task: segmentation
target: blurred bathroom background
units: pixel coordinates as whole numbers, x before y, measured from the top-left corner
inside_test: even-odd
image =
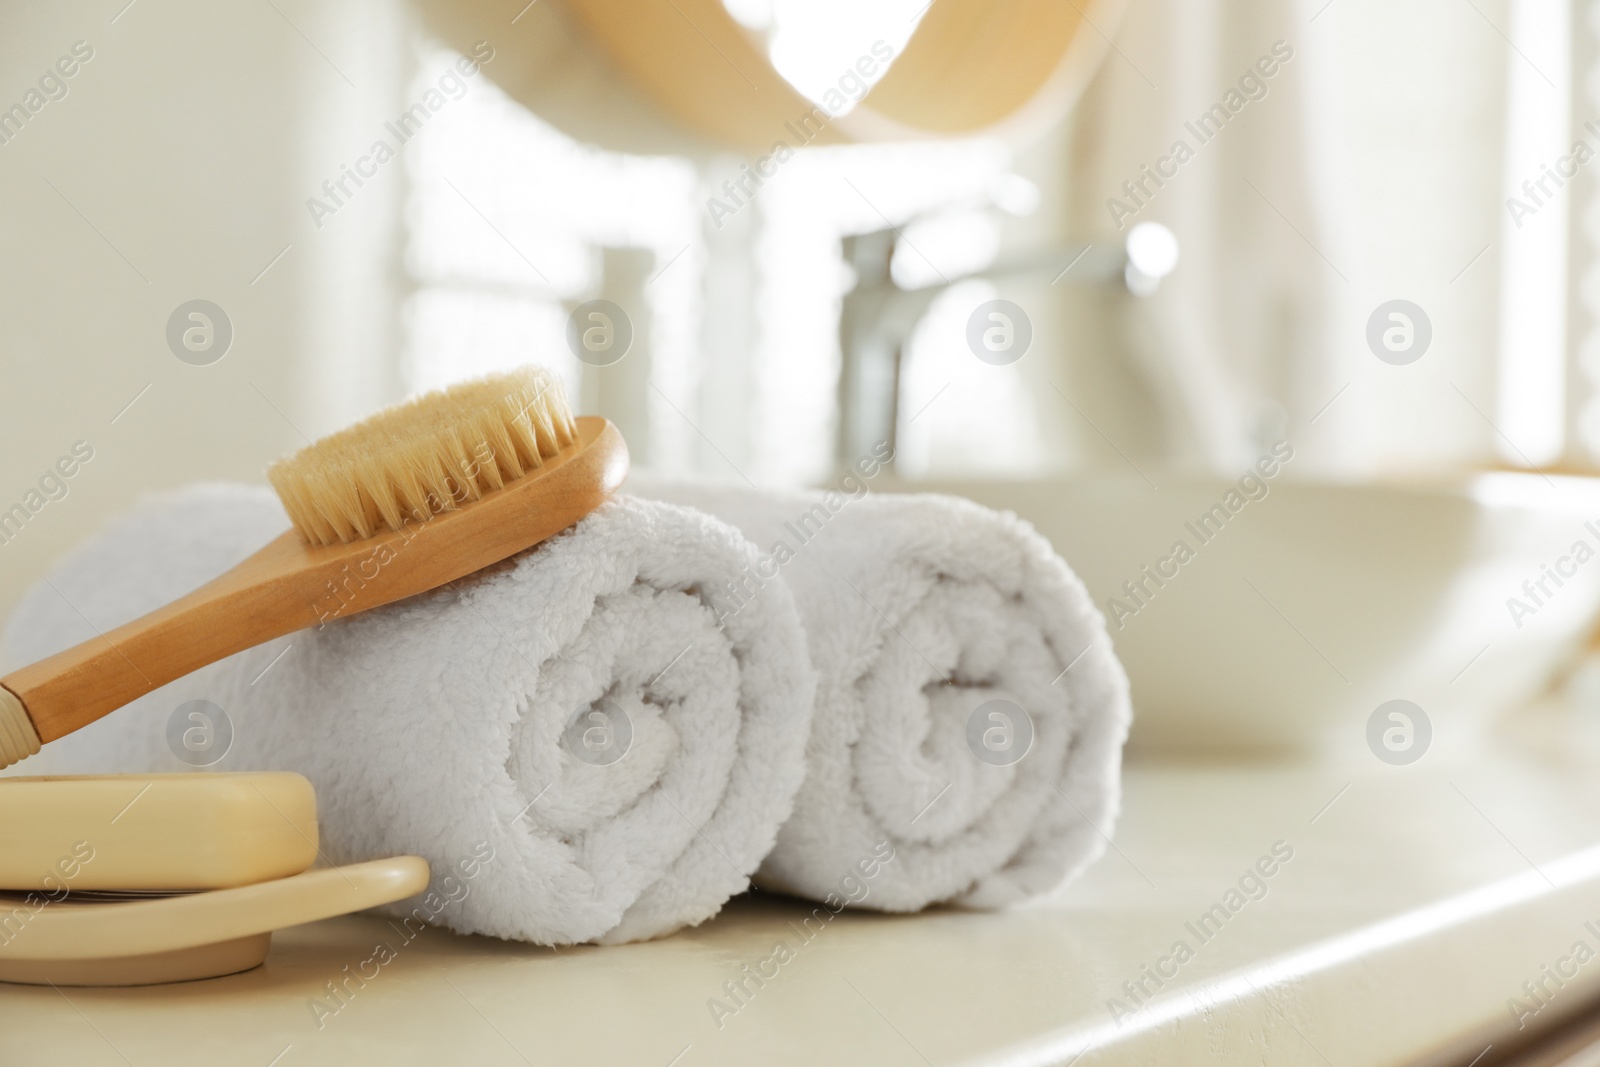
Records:
[[[640,464],[672,472],[782,484],[823,483],[840,462],[840,306],[855,280],[840,251],[846,235],[896,231],[893,281],[906,289],[948,282],[906,340],[899,363],[895,476],[907,480],[1036,478],[1099,470],[1240,472],[1273,440],[1294,441],[1294,479],[1436,479],[1499,466],[1593,470],[1600,444],[1596,263],[1600,210],[1594,167],[1550,183],[1529,213],[1507,209],[1567,153],[1600,102],[1597,8],[1554,0],[1252,0],[1143,0],[1087,6],[1084,47],[1104,52],[1074,102],[994,136],[803,147],[730,214],[708,208],[748,162],[646,100],[572,11],[558,2],[112,0],[0,6],[0,107],[10,107],[81,40],[93,50],[52,100],[0,143],[0,356],[7,402],[0,424],[0,510],[19,499],[80,440],[95,456],[2,550],[0,612],[55,557],[140,493],[208,477],[256,480],[271,459],[404,394],[532,359],[559,369],[578,408],[617,420]],[[725,7],[799,93],[820,101],[877,41],[898,54],[925,14],[925,0],[725,0]],[[1176,234],[1180,260],[1152,294],[1047,270],[962,280],[995,264],[1121,241],[1143,221]],[[398,153],[325,212],[308,207],[400,116],[482,40],[492,56]],[[1433,355],[1398,374],[1366,348],[1367,317],[1392,298],[1426,309]],[[604,368],[577,360],[566,341],[569,312],[591,298],[628,308],[634,339],[627,358]],[[973,358],[965,334],[973,308],[996,297],[1025,308],[1033,333],[1027,357],[1000,367]],[[225,358],[204,367],[174,359],[165,335],[174,308],[197,298],[222,307],[234,332]],[[1134,183],[1281,42],[1273,74],[1247,82],[1247,104],[1161,186]]]

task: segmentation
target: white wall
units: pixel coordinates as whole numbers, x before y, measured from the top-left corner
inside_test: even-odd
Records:
[[[0,460],[0,511],[24,499],[46,469],[80,440],[90,442],[95,457],[70,480],[66,497],[46,503],[0,551],[0,615],[50,562],[140,493],[203,478],[259,480],[271,459],[393,397],[398,387],[385,354],[394,346],[394,230],[400,171],[382,176],[318,232],[303,203],[322,179],[364,149],[399,97],[402,19],[385,0],[340,5],[336,14],[321,14],[309,3],[214,5],[186,0],[7,6],[0,10],[0,109],[17,102],[80,39],[94,54],[67,82],[67,96],[44,105],[0,151]],[[179,304],[196,297],[220,304],[234,325],[233,346],[218,363],[194,367],[175,358],[164,339],[168,317]]]

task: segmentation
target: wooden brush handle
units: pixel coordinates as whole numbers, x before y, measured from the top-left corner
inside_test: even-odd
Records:
[[[578,418],[579,440],[543,467],[492,493],[399,531],[345,544],[309,546],[292,529],[213,582],[146,616],[1,678],[0,713],[0,768],[27,754],[194,670],[271,639],[433,589],[518,553],[564,530],[603,504],[627,474],[627,452],[620,433],[604,418]],[[8,697],[19,700],[26,714],[20,723]]]
[[[36,731],[20,699],[0,686],[0,768],[8,766],[39,751],[41,745]]]

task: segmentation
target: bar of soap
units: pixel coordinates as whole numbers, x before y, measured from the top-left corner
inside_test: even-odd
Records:
[[[311,867],[317,858],[318,840],[315,793],[310,781],[295,773],[269,772],[37,777],[0,777],[0,890],[34,891],[51,900],[79,890],[177,892],[237,887],[295,875]]]

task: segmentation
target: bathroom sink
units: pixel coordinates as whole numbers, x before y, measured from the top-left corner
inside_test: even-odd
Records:
[[[1453,484],[1339,484],[1289,480],[1280,472],[1254,500],[1226,480],[1171,474],[1102,474],[1047,481],[929,481],[899,488],[951,493],[1021,515],[1045,535],[1080,575],[1107,619],[1112,640],[1131,677],[1135,716],[1130,744],[1137,750],[1296,750],[1368,755],[1368,720],[1382,703],[1399,698],[1420,706],[1431,727],[1431,746],[1452,746],[1474,738],[1487,717],[1535,696],[1581,650],[1600,605],[1600,542],[1600,480],[1503,472],[1473,475]],[[1219,502],[1227,515],[1196,525]],[[1375,736],[1397,721],[1384,716]]]

